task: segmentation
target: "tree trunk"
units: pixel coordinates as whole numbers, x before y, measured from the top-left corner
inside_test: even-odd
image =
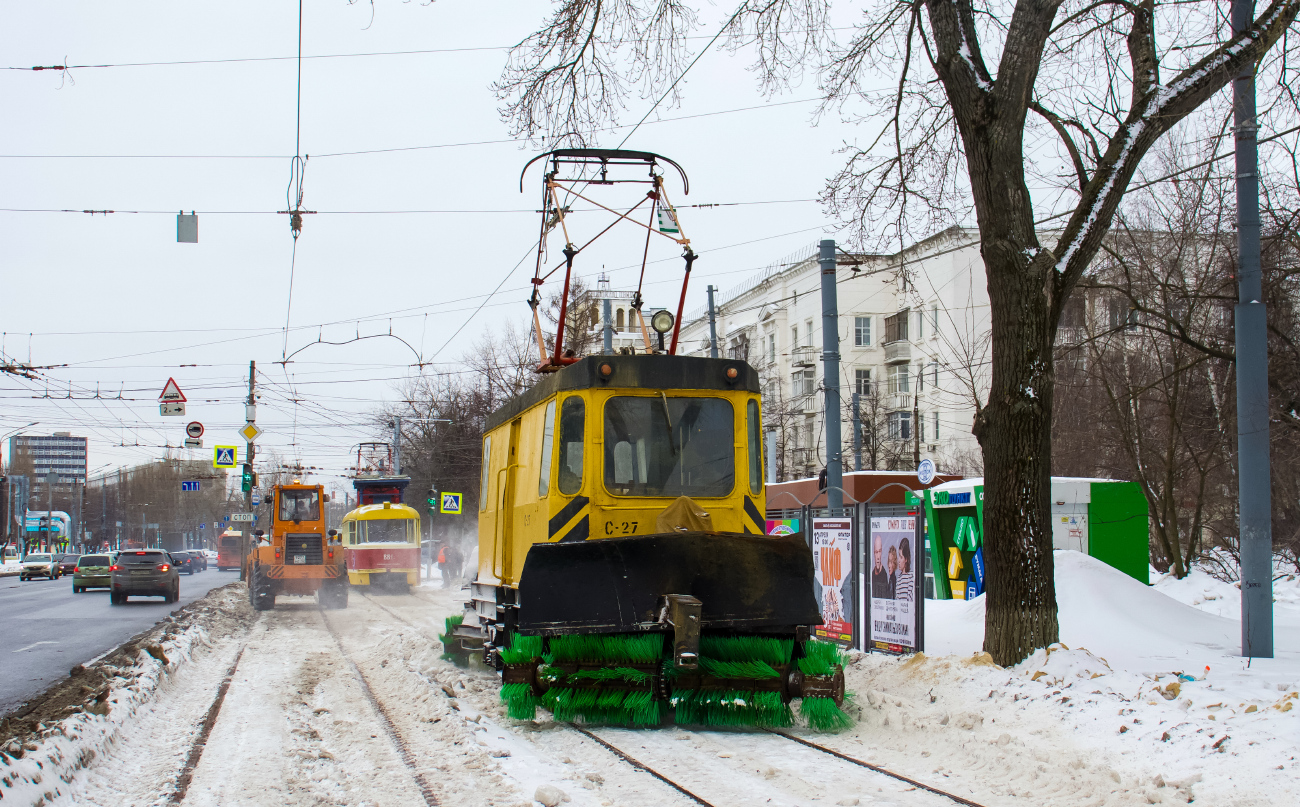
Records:
[[[986,569],[986,618],[984,648],[1000,666],[1016,664],[1035,650],[1059,641],[1050,517],[1051,407],[1054,386],[1049,301],[1024,252],[1003,242],[1001,250],[986,240],[982,249],[989,276],[992,324],[992,376],[988,403],[977,416],[975,432],[984,454],[984,546]]]

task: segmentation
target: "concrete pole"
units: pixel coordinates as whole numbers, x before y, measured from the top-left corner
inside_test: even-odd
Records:
[[[246,580],[251,536],[257,521],[241,523],[241,549],[240,580]],[[246,423],[255,424],[256,398],[255,390],[256,376],[256,368],[255,361],[250,361],[248,396],[246,400]],[[255,456],[255,443],[249,440],[246,444],[246,457],[243,470],[251,477],[253,473]],[[252,484],[250,490],[244,492],[244,511],[250,513],[254,512],[252,502]],[[214,531],[218,530],[217,522],[214,521]]]
[[[710,284],[707,288],[709,330],[710,338],[710,357],[715,359],[719,357],[716,329],[716,313],[714,303],[714,297],[715,287]]]
[[[836,273],[836,246],[834,240],[829,239],[820,241],[819,263],[821,274],[823,353],[824,415],[827,458],[827,505],[831,508],[843,507],[843,479],[840,394],[839,384],[838,319]]]
[[[395,417],[393,439],[393,471],[395,476],[401,474],[401,417]]]
[[[854,460],[854,469],[857,471],[862,471],[862,437],[860,407],[860,393],[854,392],[851,399],[852,413],[853,442]]]
[[[608,355],[613,353],[613,346],[612,342],[613,334],[611,301],[609,297],[605,297],[602,301],[602,313],[603,353]]]
[[[1233,82],[1234,107],[1239,299],[1235,312],[1238,437],[1239,527],[1241,568],[1242,656],[1273,658],[1271,495],[1266,313],[1262,290],[1255,83],[1255,65],[1249,62]],[[1231,23],[1234,35],[1250,27],[1253,20],[1254,0],[1232,0]]]

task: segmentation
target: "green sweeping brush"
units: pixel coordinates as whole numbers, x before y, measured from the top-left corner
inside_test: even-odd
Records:
[[[608,635],[572,635],[551,637],[549,645],[548,663],[594,663],[615,666],[622,664],[656,664],[662,656],[664,640],[662,634],[612,634]]]
[[[509,717],[519,720],[530,720],[535,718],[537,706],[542,705],[542,699],[535,695],[531,684],[521,683],[503,684],[500,694],[501,702],[506,705]],[[500,652],[501,661],[507,665],[527,663],[542,656],[543,644],[542,637],[515,635],[511,639],[510,646]]]
[[[463,614],[446,617],[444,632],[437,636],[444,649],[441,655],[441,659],[461,664],[468,661],[466,654],[452,649],[455,645],[455,639],[453,635],[454,629],[463,623],[464,618]]]
[[[735,726],[787,727],[793,724],[793,715],[778,693],[748,689],[743,686],[743,680],[767,681],[781,676],[776,667],[789,664],[793,649],[793,640],[755,636],[702,636],[700,646],[700,668],[706,675],[735,681],[735,688],[702,690],[674,689],[671,701],[677,722],[684,724]],[[669,677],[676,677],[673,670],[665,669]]]
[[[637,726],[656,726],[663,721],[664,707],[649,690],[628,690],[615,685],[621,683],[640,685],[648,684],[653,676],[651,671],[630,666],[659,664],[664,653],[664,637],[660,634],[615,634],[611,635],[573,635],[550,637],[544,658],[547,664],[541,671],[542,680],[550,685],[541,704],[553,713],[555,720]],[[556,665],[602,665],[592,669],[581,669],[567,674]],[[612,686],[565,686],[577,682],[595,682]]]
[[[819,731],[835,732],[849,728],[852,724],[852,719],[835,702],[833,698],[819,697],[806,697],[801,700],[800,713],[812,729]],[[800,671],[809,676],[829,676],[834,674],[846,664],[846,658],[841,649],[833,643],[811,640],[804,644],[804,657],[797,661]]]

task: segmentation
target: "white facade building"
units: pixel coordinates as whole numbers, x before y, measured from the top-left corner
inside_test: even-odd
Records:
[[[851,401],[857,392],[862,425],[862,470],[905,470],[914,468],[918,457],[932,459],[941,473],[980,473],[980,450],[971,432],[977,401],[987,396],[990,319],[986,280],[975,230],[952,227],[893,255],[841,256],[837,272],[840,368],[845,472],[855,469]],[[777,432],[776,470],[779,481],[815,475],[826,464],[822,350],[821,280],[815,244],[766,269],[715,299],[719,355],[747,360],[763,378],[765,429]],[[701,310],[683,318],[680,353],[709,355],[708,312]]]

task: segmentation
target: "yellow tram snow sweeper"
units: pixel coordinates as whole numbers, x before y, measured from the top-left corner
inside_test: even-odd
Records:
[[[443,645],[453,655],[482,649],[484,660],[502,673],[501,697],[513,719],[532,719],[540,705],[560,720],[657,727],[670,718],[681,724],[791,726],[796,718],[790,702],[802,698],[799,712],[813,729],[834,730],[846,727],[843,657],[837,646],[810,638],[809,627],[819,624],[812,555],[802,535],[766,536],[760,387],[757,372],[742,360],[678,356],[662,342],[676,318],[662,310],[653,317],[659,347],[646,338],[645,351],[578,357],[562,352],[563,320],[549,352],[540,340],[542,380],[489,416],[485,429],[479,501],[479,566],[463,616],[449,619]],[[598,160],[606,171],[619,160],[650,165],[656,204],[667,202],[654,167],[661,158],[641,152],[552,151],[556,167],[547,177],[552,186],[564,160]],[[547,197],[548,210],[562,222],[564,212]],[[576,251],[564,250],[569,269]]]

